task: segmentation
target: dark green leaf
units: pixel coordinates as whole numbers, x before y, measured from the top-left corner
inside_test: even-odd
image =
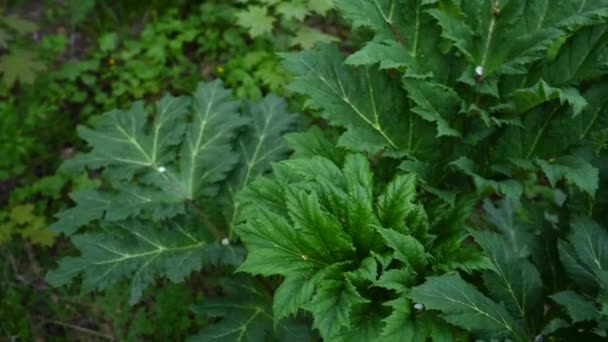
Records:
[[[458,275],[444,275],[446,276],[428,278],[425,283],[412,289],[410,296],[413,300],[424,305],[428,309],[440,310],[444,318],[449,322],[478,334],[494,338],[506,337],[521,341],[528,341],[529,337],[522,328],[508,312],[500,305],[490,300],[471,285],[467,283]]]
[[[108,233],[75,235],[71,238],[75,246],[81,251],[82,255],[78,257],[67,257],[59,261],[59,268],[48,273],[46,279],[52,286],[61,286],[69,283],[79,274],[83,275],[82,289],[86,292],[97,289],[101,290],[124,279],[131,279],[131,285],[129,302],[132,306],[139,301],[144,290],[152,284],[156,276],[164,276],[175,282],[181,282],[194,271],[198,271],[202,266],[203,251],[206,243],[200,233],[186,226],[175,223],[171,227],[160,230],[153,227],[148,227],[132,222],[128,225],[124,224],[111,228]]]
[[[600,318],[600,314],[593,302],[573,291],[565,291],[549,296],[565,308],[567,312],[574,322],[597,320]]]

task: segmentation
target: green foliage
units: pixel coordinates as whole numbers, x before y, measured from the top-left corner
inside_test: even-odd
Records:
[[[10,87],[18,81],[22,83],[33,83],[36,77],[36,73],[43,71],[46,69],[44,64],[35,60],[35,55],[29,51],[16,49],[9,54],[1,57],[0,62],[0,70],[3,74],[2,82],[3,82],[5,86]]]
[[[232,85],[235,89],[235,94],[240,98],[261,99],[264,89],[279,93],[284,92],[284,87],[287,83],[289,78],[286,72],[280,68],[277,64],[276,56],[268,51],[256,51],[248,52],[243,55],[232,58],[223,66],[218,66],[217,71],[218,75],[228,84]]]
[[[455,219],[456,211],[435,203],[426,208],[416,201],[416,177],[410,174],[397,176],[382,186],[376,186],[367,160],[360,154],[348,154],[340,166],[323,157],[297,158],[275,164],[272,178],[261,178],[255,181],[242,193],[243,217],[247,222],[236,230],[250,252],[239,270],[266,276],[279,275],[286,277],[274,296],[275,319],[279,320],[302,309],[313,313],[315,326],[325,340],[347,340],[351,338],[360,338],[364,331],[367,340],[397,341],[430,338],[438,339],[446,330],[437,333],[434,328],[452,329],[431,314],[419,319],[411,310],[414,304],[406,300],[402,306],[391,308],[393,302],[398,301],[426,276],[461,269],[467,272],[485,268],[488,262],[476,249],[463,243],[469,235],[462,220]],[[305,154],[308,146],[301,150],[294,144],[296,156]],[[460,210],[471,210],[464,205]]]
[[[27,339],[433,341],[503,340],[524,341],[602,340],[608,337],[608,1],[284,0],[188,1],[108,4],[100,1],[66,2],[45,10],[46,18],[63,18],[57,23],[39,22],[42,29],[13,15],[0,17],[0,336]],[[288,113],[286,102],[266,93],[286,94],[285,83],[293,76],[291,88],[317,116],[311,129],[282,136],[294,128],[296,117]],[[355,39],[337,47],[323,45],[314,50],[282,55],[285,70],[277,65],[276,52],[335,40],[327,32],[341,32],[332,18],[334,7],[353,28]],[[193,90],[200,79],[221,79],[201,84],[191,96],[159,96]],[[59,258],[58,267],[41,280],[48,264]],[[62,210],[48,231],[49,213]],[[67,291],[79,288],[83,292],[76,302]],[[50,176],[61,159],[67,159],[60,173]],[[75,205],[66,210],[67,195]]]
[[[95,128],[79,127],[79,134],[88,144],[90,151],[64,162],[63,171],[80,173],[85,168],[99,172],[103,184],[97,189],[87,189],[71,194],[76,206],[58,214],[59,221],[53,224],[54,231],[68,234],[81,255],[60,259],[58,268],[48,273],[46,280],[55,287],[70,284],[81,274],[82,280],[81,288],[84,293],[105,289],[124,280],[130,280],[129,302],[132,306],[140,301],[146,289],[154,285],[158,278],[166,278],[174,283],[182,282],[198,271],[220,272],[229,281],[232,265],[237,265],[242,261],[244,250],[232,237],[231,228],[240,210],[240,202],[234,195],[257,175],[267,172],[271,161],[281,159],[288,149],[280,136],[294,127],[294,116],[287,113],[286,102],[271,94],[258,103],[236,101],[220,81],[201,83],[191,96],[164,96],[148,111],[140,101],[127,110],[107,112],[100,117]],[[235,324],[231,315],[204,331],[201,336],[214,335]],[[258,336],[262,325],[244,323],[240,336]],[[226,314],[218,307],[216,313],[206,312],[210,317],[222,317]],[[201,306],[212,305],[214,299],[205,299]],[[276,331],[264,328],[264,335]],[[263,320],[262,312],[253,311]],[[89,226],[88,232],[80,232]]]
[[[126,107],[136,98],[153,103],[165,91],[190,91],[200,79],[220,78],[233,87],[239,98],[261,99],[270,90],[282,91],[286,76],[277,65],[277,59],[271,51],[273,43],[259,39],[250,40],[244,30],[234,24],[234,4],[226,1],[206,1],[201,5],[182,0],[164,4],[156,0],[143,3],[129,1],[111,5],[96,1],[70,1],[54,6],[20,4],[13,8],[11,0],[7,13],[23,13],[23,17],[35,18],[36,26],[11,15],[0,16],[0,60],[14,62],[20,68],[30,55],[50,68],[45,72],[36,74],[35,82],[29,84],[18,80],[10,87],[0,86],[0,229],[2,254],[29,261],[27,269],[40,267],[43,271],[56,266],[54,259],[75,254],[74,248],[47,228],[54,220],[51,215],[71,205],[67,192],[79,193],[90,200],[87,215],[79,214],[72,223],[72,230],[78,220],[90,220],[99,217],[100,201],[109,185],[82,186],[89,181],[84,171],[74,177],[53,173],[62,160],[70,158],[83,144],[78,141],[75,128],[77,124],[95,125],[101,112]],[[126,305],[121,306],[122,314],[116,325],[106,326],[104,314],[93,308],[99,304],[99,296],[93,295],[80,298],[75,309],[68,312],[54,309],[74,306],[72,296],[62,289],[42,290],[39,295],[54,299],[43,302],[22,300],[31,296],[29,288],[23,286],[22,275],[11,270],[8,256],[1,268],[8,271],[6,278],[17,286],[10,300],[1,310],[10,314],[13,303],[23,303],[23,320],[15,319],[10,329],[0,328],[0,336],[16,336],[27,340],[41,336],[75,336],[76,332],[71,326],[95,329],[104,334],[113,329],[115,338],[134,339],[159,335],[163,328],[157,322],[150,323],[152,312],[135,307],[132,318]],[[218,200],[206,199],[213,221],[225,214],[231,219],[213,223],[223,230],[232,218],[232,199],[223,190],[227,187],[222,183]],[[205,251],[207,260],[237,263],[244,256],[241,246],[224,247],[219,243],[213,243]],[[93,234],[115,230],[118,237],[108,243],[141,242],[117,226],[108,225]],[[194,324],[191,313],[181,318],[193,324],[165,338],[182,339],[202,326],[203,317]],[[252,177],[263,168],[266,158],[259,155]],[[151,259],[133,258],[128,265],[136,267]],[[158,288],[141,298],[146,302],[161,292]],[[84,255],[93,261],[106,256],[93,253]],[[102,183],[95,171],[90,173],[94,183]],[[149,252],[155,248],[142,244],[136,247]],[[24,245],[34,249],[33,257],[25,253]],[[137,195],[141,188],[134,185],[132,194]],[[132,198],[121,202],[128,209]],[[276,102],[268,100],[263,105],[272,107]],[[159,230],[173,228],[158,223]],[[38,276],[33,288],[40,289]],[[17,326],[22,327],[24,333],[17,333]],[[190,299],[182,309],[187,312]],[[129,302],[125,295],[120,304]],[[19,70],[8,66],[11,73]],[[107,316],[120,316],[115,311]],[[83,339],[91,338],[84,332]],[[0,72],[0,77],[10,75]],[[159,259],[170,254],[160,254]]]
[[[188,289],[178,284],[172,284],[167,282],[153,292],[144,296],[141,303],[135,307],[131,307],[128,303],[129,292],[127,286],[118,286],[108,290],[102,295],[93,299],[103,315],[102,317],[107,317],[110,324],[111,330],[115,332],[115,336],[120,336],[127,340],[136,340],[144,338],[173,339],[183,340],[199,325],[204,324],[200,318],[195,317],[189,308],[190,303],[196,300],[197,296]]]
[[[137,99],[154,100],[164,91],[189,92],[201,78],[211,78],[214,72],[234,89],[239,97],[260,100],[268,90],[280,92],[287,79],[277,66],[276,57],[268,51],[271,45],[260,40],[249,42],[245,32],[232,24],[235,7],[225,2],[206,1],[185,16],[176,8],[162,12],[161,17],[152,10],[136,36],[122,32],[123,27],[110,27],[113,31],[102,32],[91,38],[91,46],[84,52],[67,37],[71,34],[43,35],[34,51],[25,41],[10,42],[11,46],[26,51],[36,52],[44,63],[55,66],[46,73],[40,74],[34,84],[0,90],[0,95],[7,98],[0,102],[0,108],[3,118],[0,122],[0,154],[6,157],[0,160],[0,181],[18,178],[25,186],[30,179],[25,174],[34,166],[39,174],[51,174],[58,164],[57,154],[68,153],[76,141],[74,127],[105,111],[125,107]],[[120,4],[127,7],[135,4]],[[20,63],[26,59],[18,58]]]
[[[246,277],[222,281],[222,286],[229,297],[218,299],[208,299],[193,307],[193,311],[199,314],[222,320],[218,323],[196,335],[190,337],[188,341],[260,341],[270,339],[281,341],[311,341],[310,331],[306,326],[292,320],[284,320],[274,327],[272,316],[272,308],[262,288],[257,287]]]
[[[317,29],[306,25],[305,21],[307,17],[314,15],[325,16],[329,10],[334,8],[333,0],[303,0],[289,1],[279,0],[275,1],[263,0],[236,0],[248,5],[235,14],[237,24],[248,30],[249,35],[253,38],[272,34],[278,30],[280,35],[282,33],[287,33],[290,46],[300,46],[305,49],[311,47],[316,43],[321,42],[328,43],[336,40],[336,38]]]
[[[273,73],[269,78],[270,70],[277,70],[277,61],[273,54],[268,52],[272,45],[261,40],[248,42],[246,33],[238,27],[233,26],[233,16],[237,9],[228,2],[209,1],[193,9],[188,16],[183,16],[176,7],[163,12],[161,16],[155,13],[137,37],[132,38],[115,31],[103,32],[97,39],[97,48],[82,61],[65,65],[57,76],[58,80],[71,82],[67,89],[53,85],[53,90],[57,97],[74,100],[78,105],[83,106],[82,115],[89,115],[125,106],[135,100],[153,97],[165,91],[185,92],[193,88],[199,79],[211,77],[214,72],[242,98],[260,99],[266,91],[279,91],[287,78]]]
[[[8,216],[8,220],[6,223],[0,224],[0,243],[5,243],[12,240],[12,234],[19,234],[22,238],[30,241],[35,244],[46,246],[52,245],[54,241],[53,234],[46,228],[46,220],[44,216],[37,216],[34,212],[34,205],[30,204],[26,204],[13,207]]]
[[[538,8],[520,1],[472,4],[455,1],[415,1],[379,2],[377,6],[370,2],[338,1],[338,7],[354,27],[367,27],[376,33],[371,41],[346,59],[333,47],[284,55],[284,66],[296,76],[291,89],[308,97],[308,104],[333,126],[344,128],[337,144],[347,149],[408,160],[403,165],[404,170],[416,172],[430,187],[462,186],[462,175],[469,176],[479,194],[493,193],[518,199],[523,192],[526,178],[533,173],[543,172],[554,187],[564,180],[592,196],[597,188],[597,166],[585,151],[591,144],[590,137],[605,129],[606,103],[599,104],[607,86],[602,78],[608,72],[600,56],[607,46],[599,42],[583,51],[571,45],[594,28],[602,32],[607,15],[605,5],[587,5],[573,11],[574,4],[555,5],[551,0]],[[565,56],[575,59],[590,55],[585,67],[594,72],[572,69],[571,80],[557,80],[554,71],[568,67]],[[535,9],[547,8],[545,15]]]
[[[338,9],[353,27],[372,31],[374,37],[347,58],[336,47],[326,46],[310,51],[283,55],[285,68],[296,76],[289,89],[306,97],[308,106],[341,133],[336,144],[345,150],[367,154],[382,185],[403,171],[419,180],[418,198],[431,213],[438,198],[458,213],[449,219],[460,222],[470,217],[475,227],[466,244],[475,242],[490,264],[477,262],[469,269],[456,258],[472,255],[449,244],[444,247],[454,254],[425,261],[423,252],[433,255],[432,248],[419,232],[432,231],[433,221],[412,233],[413,239],[400,236],[396,225],[385,225],[380,212],[375,213],[379,223],[369,223],[383,238],[386,248],[396,249],[390,258],[406,265],[410,271],[430,270],[401,288],[400,296],[387,299],[402,303],[415,303],[439,323],[424,336],[449,331],[447,323],[465,330],[475,338],[529,341],[545,337],[556,339],[606,337],[603,253],[606,229],[592,220],[606,224],[600,213],[605,207],[605,150],[597,142],[607,128],[606,65],[608,2],[544,1],[534,4],[524,1],[336,1]],[[343,170],[344,180],[339,179],[340,170],[317,161],[297,164],[297,159],[275,168],[275,183],[263,180],[249,200],[270,213],[252,209],[246,226],[239,230],[251,253],[242,268],[255,273],[285,275],[285,284],[311,278],[317,261],[342,266],[328,282],[305,286],[284,285],[307,290],[291,297],[305,303],[300,307],[311,311],[324,338],[334,338],[364,325],[351,318],[378,299],[359,287],[364,278],[373,284],[379,267],[363,267],[364,252],[375,248],[357,243],[357,235],[348,234],[348,219],[366,217],[346,209],[357,204],[347,185],[367,177]],[[338,257],[320,254],[314,259],[304,247],[324,245],[306,240],[315,236],[307,227],[330,227],[347,233],[346,237],[331,230],[332,251],[343,251]],[[471,214],[462,198],[476,202],[486,199],[483,212]],[[305,213],[316,212],[331,223],[313,221],[299,222]],[[372,341],[368,319],[366,327],[352,334]],[[445,231],[437,234],[438,241],[456,237]],[[324,152],[303,150],[297,153],[313,156]],[[505,198],[497,208],[490,199]],[[412,310],[391,313],[409,317]],[[408,216],[394,216],[402,225]],[[357,259],[356,265],[338,263]],[[463,240],[470,231],[460,229]],[[315,184],[306,183],[306,177],[314,178]],[[381,198],[369,203],[383,204]],[[365,236],[362,241],[375,241]]]
[[[518,341],[528,341],[542,336],[555,338],[560,341],[565,336],[607,337],[608,318],[603,310],[606,286],[604,265],[606,261],[603,254],[608,245],[608,234],[605,228],[587,218],[576,217],[571,220],[569,233],[567,227],[563,227],[564,238],[560,239],[556,234],[555,229],[546,219],[540,218],[527,223],[516,215],[517,206],[507,202],[498,210],[490,206],[488,210],[494,211],[493,222],[501,233],[487,232],[478,232],[473,235],[492,261],[492,269],[484,272],[483,277],[487,295],[466,282],[458,275],[448,275],[431,278],[411,292],[412,299],[424,303],[428,309],[440,310],[444,318],[451,323],[474,332],[480,337],[493,338],[499,336]],[[558,284],[556,290],[550,290],[541,278],[558,279],[564,271],[567,277]],[[508,228],[503,225],[507,222],[511,223]],[[528,210],[527,217],[535,210]]]

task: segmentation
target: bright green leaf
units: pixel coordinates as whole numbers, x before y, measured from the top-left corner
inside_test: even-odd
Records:
[[[236,15],[237,20],[237,24],[247,29],[251,37],[257,37],[267,33],[271,33],[275,19],[267,14],[267,7],[257,6],[252,5],[247,7],[247,9],[239,12]]]

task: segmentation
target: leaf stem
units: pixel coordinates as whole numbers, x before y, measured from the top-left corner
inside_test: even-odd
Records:
[[[493,39],[493,35],[497,17],[499,13],[499,1],[497,0],[492,6],[492,15],[488,30],[488,33],[484,50],[481,63],[482,70],[485,70],[488,56],[491,44]]]
[[[71,329],[90,335],[96,336],[110,341],[114,340],[115,339],[111,336],[107,335],[93,330],[69,323],[56,320],[49,319],[42,317],[35,317],[38,319],[43,322],[52,324],[57,325]]]

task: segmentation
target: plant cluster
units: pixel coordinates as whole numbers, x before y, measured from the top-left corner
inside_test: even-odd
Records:
[[[420,285],[401,279],[403,303],[417,303],[393,312],[402,314],[398,326],[405,327],[408,320],[422,323],[412,308],[421,309],[477,338],[527,341],[545,338],[606,337],[606,250],[608,244],[600,179],[604,179],[605,139],[608,110],[606,103],[607,3],[496,1],[338,1],[338,7],[354,27],[365,26],[375,31],[374,38],[346,59],[332,46],[285,56],[285,67],[296,77],[290,89],[307,97],[309,102],[331,126],[342,128],[337,145],[349,151],[366,153],[385,174],[404,172],[420,181],[419,199],[432,202],[439,199],[455,209],[463,209],[460,198],[474,195],[478,200],[487,199],[481,219],[472,231],[460,226],[460,234],[472,233],[472,240],[455,240],[463,247],[474,243],[490,261],[482,273],[442,268],[444,274],[425,277]],[[364,228],[382,234],[389,227],[375,223],[371,203],[383,206],[381,197],[355,212],[338,211],[332,206],[357,203],[351,197],[343,202],[336,193],[340,183],[334,177],[332,191],[324,189],[321,170],[298,166],[321,186],[287,186],[283,196],[273,195],[272,207],[286,206],[290,218],[275,218],[260,209],[253,211],[241,233],[250,255],[242,268],[253,273],[278,273],[287,276],[280,288],[295,288],[294,277],[308,290],[293,305],[311,311],[323,338],[330,340],[365,336],[365,340],[388,340],[395,322],[387,318],[383,326],[372,323],[381,310],[368,308],[384,302],[369,291],[382,276],[383,267],[370,266],[363,288],[361,270],[368,265],[356,255],[367,247],[357,244],[347,221],[352,217],[366,217]],[[314,265],[319,258],[308,258],[308,246],[344,247],[337,261],[354,263],[343,280],[324,275],[316,283]],[[416,235],[417,225],[399,220],[406,237],[422,242],[423,249],[403,240],[399,245],[410,253],[404,257],[410,265],[394,265],[411,275],[411,265],[422,260],[425,252],[433,256],[432,248]],[[411,328],[394,340],[457,340],[463,337],[447,338],[450,328],[426,329]],[[348,236],[333,233],[324,236],[309,229],[312,225],[347,232]],[[326,225],[303,223],[312,213],[329,221]],[[360,172],[347,177],[346,185],[365,177]],[[495,195],[505,198],[497,209],[490,199]],[[276,233],[281,235],[287,245],[277,244]],[[307,243],[310,235],[325,242]],[[298,264],[293,260],[299,250],[302,257]],[[277,247],[287,254],[277,257]],[[394,236],[387,243],[405,239]],[[276,294],[275,304],[285,299]],[[441,266],[435,259],[427,265]],[[437,234],[440,239],[450,234]]]
[[[121,288],[141,320],[139,336],[150,334],[145,322],[165,293],[195,304],[168,320],[183,327],[178,337],[190,334],[193,341],[295,340],[436,341],[502,340],[521,341],[600,339],[608,338],[608,208],[606,143],[608,139],[608,1],[540,0],[337,0],[332,3],[353,28],[371,31],[374,35],[348,57],[335,46],[325,45],[307,51],[281,54],[284,68],[294,77],[289,90],[305,98],[307,107],[317,113],[320,126],[295,134],[297,116],[288,113],[286,102],[271,94],[254,103],[236,99],[251,93],[227,90],[221,80],[199,84],[192,96],[164,96],[149,107],[138,101],[126,110],[112,110],[98,117],[91,127],[79,126],[78,133],[90,150],[66,161],[61,171],[78,176],[88,171],[98,183],[70,194],[75,206],[58,214],[52,230],[68,236],[80,254],[63,258],[46,279],[53,287],[78,283],[85,294]],[[322,1],[292,2],[249,0],[247,9],[226,11],[257,36],[272,31],[274,20],[302,22]],[[256,51],[240,57],[244,65],[268,64],[261,73],[245,67],[252,88],[256,78],[266,79],[266,86],[280,89],[284,79],[272,81],[274,56]],[[144,58],[156,58],[177,45],[180,52],[200,53],[187,48],[199,38],[170,30],[161,49],[139,50]],[[118,64],[130,62],[130,57],[121,57],[111,34],[101,39]],[[233,81],[229,62],[216,66],[215,72],[230,87]],[[23,205],[14,216],[26,225],[35,221]],[[211,37],[233,38],[241,44],[242,36],[210,30]],[[169,26],[186,24],[176,18]]]
[[[2,85],[9,88],[14,85],[17,81],[30,84],[34,82],[37,73],[46,70],[45,64],[37,60],[36,53],[24,47],[23,41],[27,39],[28,35],[37,31],[38,27],[35,23],[21,18],[15,15],[4,15],[0,13],[0,74],[2,74]]]
[[[176,8],[168,10],[160,17],[153,17],[136,38],[130,38],[111,32],[99,35],[92,50],[81,60],[70,61],[47,73],[39,75],[35,83],[30,84],[20,75],[21,84],[0,89],[0,95],[7,100],[0,102],[0,108],[3,118],[0,122],[0,152],[4,157],[0,162],[0,181],[15,182],[17,188],[23,183],[25,190],[31,188],[32,168],[36,176],[51,174],[58,164],[56,155],[68,145],[76,145],[74,130],[77,123],[90,120],[103,111],[126,106],[136,99],[150,99],[167,90],[185,91],[193,88],[199,78],[213,76],[213,66],[201,71],[203,65],[218,65],[216,74],[234,87],[238,96],[244,98],[261,98],[264,92],[281,88],[288,79],[278,70],[276,57],[267,51],[268,43],[256,42],[254,50],[249,50],[245,40],[246,36],[239,27],[228,27],[235,9],[232,5],[207,2],[184,20]],[[66,33],[42,37],[36,53],[48,64],[58,64],[70,53]],[[0,212],[0,224],[13,227],[20,224],[11,219],[11,210],[19,210],[19,205],[31,205],[35,198],[0,199],[9,203],[7,210]],[[36,24],[9,15],[2,20],[24,34],[36,29]],[[31,49],[31,43],[9,41],[12,45]],[[38,205],[34,213],[42,219],[45,212],[42,205]],[[63,179],[63,185],[69,181],[60,175],[52,175],[56,180]],[[27,59],[15,58],[21,63]],[[20,68],[10,68],[16,72]]]
[[[303,48],[311,48],[316,43],[322,42],[328,43],[336,40],[336,37],[325,33],[318,29],[306,24],[306,19],[313,15],[324,16],[334,8],[333,0],[297,0],[293,1],[279,0],[236,0],[247,5],[247,7],[239,10],[235,15],[237,20],[237,24],[248,30],[249,35],[253,38],[265,35],[272,34],[274,39],[284,36],[288,41],[289,46],[299,46]]]
[[[248,55],[269,49],[270,45],[259,40],[248,46],[245,33],[237,27],[229,27],[236,8],[228,3],[206,2],[194,9],[186,18],[175,8],[169,9],[161,15],[153,13],[150,21],[136,38],[125,38],[116,31],[102,34],[97,38],[97,49],[84,60],[66,65],[58,76],[59,80],[69,82],[67,89],[55,81],[53,89],[59,98],[70,99],[84,107],[81,111],[81,115],[90,115],[125,106],[137,99],[148,99],[166,91],[186,92],[193,88],[200,78],[210,78],[214,74],[224,79],[243,98],[261,98],[263,92],[276,89],[286,81],[279,76],[274,76],[274,83],[265,81],[268,71],[277,68],[277,60],[272,55],[252,60]]]
[[[79,133],[88,143],[92,151],[69,160],[62,168],[67,172],[79,172],[86,168],[99,171],[103,181],[100,189],[87,189],[70,195],[77,205],[59,214],[59,220],[51,228],[69,236],[82,255],[61,259],[58,269],[48,274],[47,281],[54,286],[67,284],[82,273],[82,291],[100,290],[126,279],[130,279],[129,302],[132,306],[139,302],[145,290],[162,277],[176,283],[183,282],[194,272],[208,272],[204,286],[213,286],[213,281],[222,284],[222,292],[227,298],[206,298],[197,310],[209,317],[230,317],[202,331],[198,337],[202,339],[244,334],[252,337],[274,333],[268,294],[259,280],[230,276],[235,265],[240,264],[245,253],[243,247],[236,242],[232,229],[241,209],[237,193],[256,176],[267,172],[270,162],[281,158],[288,150],[280,135],[294,128],[295,116],[287,113],[286,102],[272,94],[257,103],[236,101],[220,81],[216,81],[199,85],[193,95],[179,97],[165,96],[155,104],[152,123],[142,102],[136,103],[127,111],[110,111],[101,117],[95,130],[80,126]],[[100,228],[81,232],[92,223],[101,223]],[[287,327],[297,324],[290,322],[282,324],[288,334]]]
[[[41,283],[43,273],[58,257],[72,254],[74,249],[66,240],[49,230],[53,213],[64,209],[71,203],[65,193],[88,189],[92,192],[101,185],[94,173],[78,172],[70,175],[54,173],[61,160],[70,158],[81,146],[75,133],[75,125],[87,122],[94,125],[102,112],[116,108],[123,108],[138,98],[152,103],[165,91],[189,92],[200,79],[218,77],[233,88],[238,98],[260,99],[269,91],[281,92],[287,80],[272,52],[273,42],[249,38],[242,28],[234,25],[235,3],[223,1],[206,1],[202,4],[185,1],[166,3],[151,0],[145,3],[129,1],[113,4],[88,0],[63,2],[57,6],[47,6],[38,14],[43,4],[9,4],[9,9],[0,16],[0,62],[9,72],[0,71],[0,111],[0,254],[4,262],[0,264],[0,295],[3,299],[0,316],[12,318],[0,322],[0,336],[32,339],[38,334],[96,336],[94,329],[103,330],[102,336],[113,338],[151,336],[165,336],[169,339],[179,339],[192,333],[203,319],[189,314],[188,304],[197,297],[185,287],[162,288],[145,297],[136,308],[130,311],[123,295],[124,286],[118,286],[98,294],[75,299],[67,289],[52,289]],[[163,330],[159,323],[180,321],[176,330]],[[162,297],[168,297],[175,293],[182,301],[155,303]],[[174,319],[156,310],[177,312]]]

